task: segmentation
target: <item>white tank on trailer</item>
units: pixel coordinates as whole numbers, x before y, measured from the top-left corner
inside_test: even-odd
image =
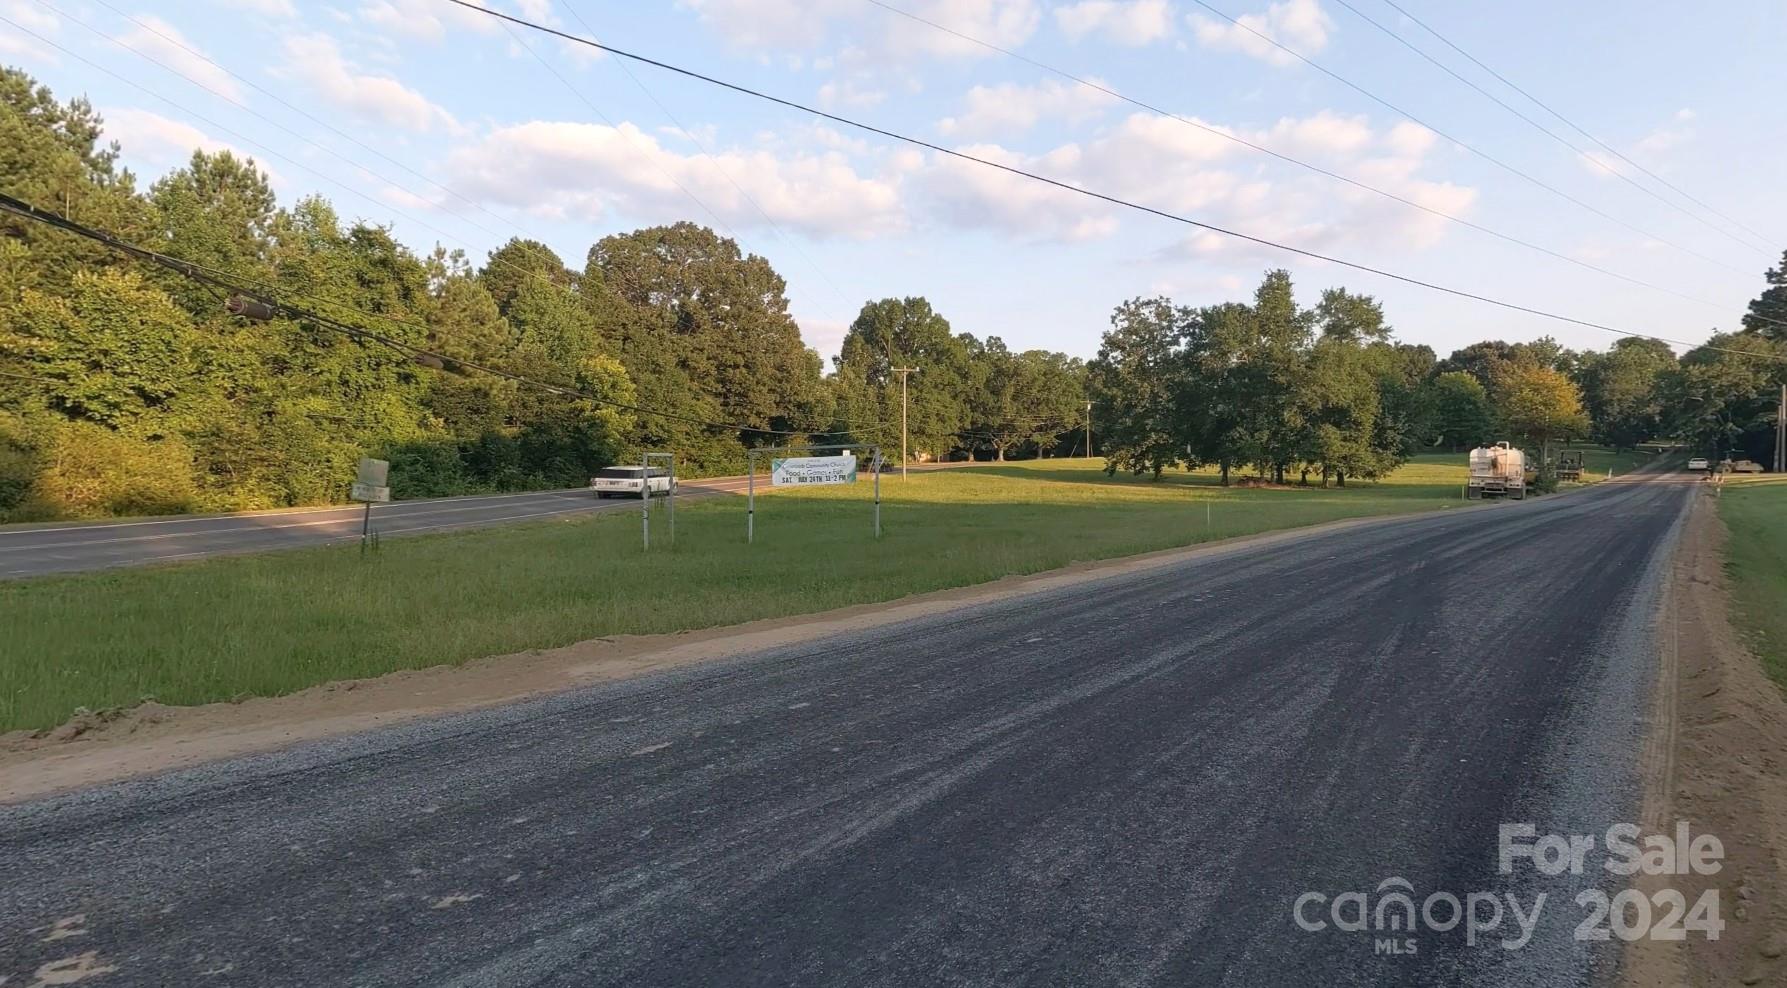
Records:
[[[1525,495],[1525,476],[1524,453],[1503,440],[1491,446],[1474,448],[1469,455],[1469,471],[1467,485],[1467,497],[1472,499],[1507,496],[1522,500]]]

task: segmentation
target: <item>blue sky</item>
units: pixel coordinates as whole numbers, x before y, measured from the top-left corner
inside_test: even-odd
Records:
[[[1685,212],[1646,196],[1609,171],[1655,186],[1617,159],[1587,160],[1444,73],[1334,0],[1207,0],[1419,119],[1613,218],[1538,188],[1222,21],[1195,0],[890,0],[886,2],[1214,128],[1582,261],[1713,303],[1690,301],[1583,269],[1260,155],[1181,121],[1149,113],[859,0],[489,0],[492,6],[647,55],[1152,206],[1385,269],[1645,333],[1692,341],[1731,327],[1787,244],[1787,204],[1778,193],[1787,144],[1780,94],[1787,80],[1787,6],[1776,0],[1728,0],[1714,9],[1647,0],[1474,3],[1398,0],[1403,9],[1654,173],[1765,236],[1759,239],[1659,188]],[[1090,357],[1119,300],[1157,292],[1198,304],[1245,297],[1266,267],[1290,267],[1306,304],[1333,284],[1379,296],[1401,338],[1446,352],[1477,339],[1555,336],[1570,346],[1604,348],[1613,338],[1221,238],[940,156],[514,28],[437,0],[185,0],[0,0],[0,59],[22,66],[63,95],[88,94],[145,184],[201,146],[235,148],[267,166],[284,201],[320,191],[345,215],[387,224],[419,251],[437,242],[477,258],[513,234],[542,238],[575,266],[604,234],[686,218],[715,227],[775,263],[809,344],[829,356],[864,299],[922,293],[960,330]],[[1587,141],[1465,61],[1382,0],[1348,2],[1582,148]],[[279,103],[269,92],[352,136],[358,145]]]

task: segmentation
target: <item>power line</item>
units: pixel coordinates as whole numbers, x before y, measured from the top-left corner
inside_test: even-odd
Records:
[[[1386,4],[1453,50],[1508,87],[1608,152],[1684,198],[1767,243],[1773,243],[1772,239],[1734,218],[1689,194],[1578,125],[1555,109],[1454,43],[1392,0],[1383,0]]]
[[[1030,180],[1076,194],[1254,244],[1364,272],[1425,289],[1563,323],[1629,336],[1655,339],[1669,344],[1693,348],[1700,345],[1623,329],[1432,282],[1211,224],[984,158],[747,87],[666,62],[591,40],[462,0],[446,0],[453,4],[538,31],[592,47],[622,57],[854,128]]]
[[[822,281],[847,312],[850,304],[831,277],[795,240],[791,238],[760,203],[733,175],[695,134],[685,127],[673,112],[621,61],[615,61],[615,65],[701,154],[766,223],[782,243],[795,252]],[[596,33],[578,10],[572,0],[562,0],[563,5],[591,37]]]
[[[1096,81],[1072,73],[1008,48],[986,41],[880,0],[864,0],[869,4],[991,51],[1002,54],[1092,90],[1281,161],[1501,240],[1599,274],[1723,311],[1725,306],[1717,302],[1618,272],[1444,211],[1399,194],[1272,149],[1239,136],[1125,94]]]
[[[1747,249],[1756,249],[1756,244],[1748,242],[1663,196],[1624,173],[1593,156],[1437,59],[1385,25],[1361,11],[1347,0],[1334,0],[1341,6],[1424,59],[1569,150],[1609,174],[1620,179],[1646,195],[1678,211]]]
[[[1204,0],[1191,0],[1199,6],[1376,103],[1424,127],[1457,146],[1537,187],[1633,232],[1714,265],[1744,275],[1743,270],[1630,224],[1513,166],[1486,152],[1449,134],[1276,40],[1216,8]]]
[[[438,181],[282,97],[277,93],[230,69],[176,37],[159,30],[156,26],[118,9],[106,0],[96,0],[100,5],[192,56],[201,60],[287,109],[368,153],[376,156],[467,205],[516,230],[529,239],[540,240],[511,220],[494,212],[477,201]],[[79,25],[223,100],[249,112],[254,112],[244,104],[119,39],[111,37],[42,0],[38,3]],[[268,118],[275,127],[362,171],[410,194],[414,194],[390,179],[347,159],[333,150]],[[495,233],[473,223],[475,227],[494,237]]]
[[[470,247],[466,242],[427,222],[402,212],[363,193],[348,183],[323,173],[306,164],[281,153],[264,143],[195,112],[176,101],[31,31],[1,15],[0,21],[11,25],[66,54],[127,84],[224,133],[260,148],[269,154],[306,171],[376,206],[389,209],[392,213],[448,239]],[[39,0],[41,5],[66,17],[89,32],[114,44],[179,77],[218,98],[248,112],[254,112],[239,100],[233,98],[169,65],[94,27],[77,18],[60,11],[43,0]],[[398,183],[358,163],[349,160],[332,149],[273,120],[269,120],[274,126],[293,137],[409,195],[416,195]],[[528,269],[493,254],[489,260],[493,263],[500,263],[531,279],[544,279],[545,283],[575,297],[576,293],[568,286],[552,280],[542,271]],[[422,175],[355,139],[347,137],[357,145],[390,161],[500,220],[504,219],[475,202]],[[194,52],[195,56],[202,58],[226,74],[250,85],[255,85],[201,54]],[[499,234],[464,216],[456,217],[493,238],[500,238]],[[883,423],[861,426],[852,423],[852,431],[871,432],[888,427]],[[825,435],[842,433],[808,433],[773,430],[754,430],[772,434],[795,435]],[[168,36],[130,17],[132,21],[164,38]],[[519,233],[531,237],[528,231],[510,223]],[[358,310],[363,315],[378,318],[390,318]],[[316,120],[309,114],[292,107],[309,119]],[[690,197],[705,208],[698,198],[689,193]],[[292,105],[274,95],[284,106]],[[178,44],[176,40],[169,38],[170,43]],[[531,246],[522,245],[532,253]],[[108,9],[119,12],[108,4]],[[329,127],[333,131],[340,134],[339,130]],[[186,51],[193,50],[182,45]]]
[[[205,266],[146,248],[71,220],[0,191],[0,210],[96,242],[110,249],[167,269],[198,283],[250,298],[294,319],[305,320],[360,341],[383,345],[422,365],[447,371],[472,370],[549,392],[639,414],[724,430],[778,436],[844,435],[858,430],[826,432],[766,429],[735,423],[724,423],[605,398],[579,388],[554,384],[469,360],[459,358],[342,321],[307,308],[277,299],[272,292],[241,287],[244,280]],[[374,313],[289,290],[290,294],[346,309],[377,319],[427,332],[425,324]]]

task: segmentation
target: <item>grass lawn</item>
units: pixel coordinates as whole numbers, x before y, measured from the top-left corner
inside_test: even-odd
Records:
[[[1732,578],[1734,616],[1749,645],[1773,679],[1787,689],[1787,595],[1787,478],[1756,476],[1731,476],[1726,479],[1719,501],[1720,515],[1732,534],[1726,545],[1727,568]]]
[[[1610,468],[1616,476],[1623,476],[1657,460],[1659,454],[1642,450],[1614,450],[1607,447],[1596,446],[1592,447],[1571,447],[1584,451],[1584,484],[1607,480]]]
[[[103,709],[152,697],[166,704],[195,704],[247,695],[276,695],[318,684],[618,634],[663,633],[884,600],[1093,560],[1345,518],[1431,510],[1458,503],[1465,470],[1462,455],[1423,456],[1380,483],[1354,481],[1345,489],[1222,489],[1209,472],[1106,478],[1094,459],[1033,461],[883,477],[883,538],[872,539],[868,476],[854,486],[780,491],[758,498],[756,545],[744,543],[744,498],[719,497],[681,503],[674,550],[656,512],[651,553],[641,552],[638,514],[631,512],[385,541],[382,552],[365,560],[349,545],[0,583],[0,624],[6,628],[5,659],[0,664],[0,729],[51,727],[80,707]]]

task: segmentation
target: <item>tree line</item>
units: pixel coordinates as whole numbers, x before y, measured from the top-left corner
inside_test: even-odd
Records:
[[[911,369],[905,414],[912,457],[989,459],[1084,454],[1087,417],[1109,469],[1157,474],[1174,465],[1307,483],[1381,477],[1421,449],[1454,450],[1506,438],[1536,448],[1583,437],[1622,446],[1674,435],[1707,452],[1769,459],[1776,392],[1787,364],[1787,255],[1742,326],[1680,356],[1655,339],[1623,338],[1604,351],[1571,351],[1546,338],[1531,343],[1479,342],[1441,359],[1427,346],[1397,342],[1377,300],[1334,287],[1304,309],[1285,271],[1269,271],[1251,300],[1190,308],[1159,297],[1120,304],[1092,362],[1045,350],[1011,351],[999,337],[958,331],[921,296],[868,301],[854,319],[830,368],[802,340],[778,272],[730,239],[688,222],[605,236],[572,264],[539,241],[514,237],[476,264],[461,251],[409,249],[379,225],[347,220],[320,194],[281,206],[263,169],[227,151],[203,152],[140,189],[85,98],[61,102],[22,71],[0,67],[0,188],[98,229],[216,271],[246,287],[447,358],[428,362],[306,319],[231,317],[218,290],[21,218],[0,215],[0,520],[282,507],[341,500],[362,455],[390,459],[393,493],[405,497],[579,486],[599,467],[673,449],[688,474],[741,472],[748,448],[808,442],[878,444],[891,459],[900,446],[901,369]],[[483,373],[448,373],[463,360],[558,389]]]
[[[1482,341],[1439,359],[1430,347],[1397,342],[1375,299],[1329,288],[1313,308],[1299,307],[1287,272],[1269,271],[1251,301],[1190,308],[1163,298],[1136,299],[1118,306],[1088,373],[1109,470],[1158,475],[1170,467],[1216,467],[1226,485],[1238,469],[1271,482],[1344,484],[1348,477],[1379,478],[1422,450],[1459,451],[1505,439],[1526,448],[1543,464],[1557,443],[1584,439],[1626,449],[1651,440],[1678,440],[1699,453],[1772,462],[1777,393],[1787,374],[1787,257],[1786,252],[1736,332],[1719,333],[1678,357],[1667,343],[1647,337],[1622,337],[1604,351],[1572,351],[1546,336],[1532,342]]]
[[[812,442],[877,443],[895,456],[901,400],[892,367],[914,367],[909,415],[914,456],[1002,456],[1062,451],[1083,411],[1084,362],[1056,352],[1010,352],[1000,339],[958,332],[921,297],[866,303],[829,371],[801,338],[781,277],[767,261],[706,228],[686,222],[606,236],[573,265],[536,240],[513,238],[476,264],[461,251],[409,249],[382,226],[347,220],[320,194],[281,206],[263,169],[227,151],[195,151],[187,164],[140,188],[84,97],[62,102],[20,70],[0,67],[0,188],[86,225],[220,273],[236,284],[447,359],[424,359],[302,319],[249,320],[229,315],[219,290],[18,217],[0,217],[0,520],[278,507],[341,500],[362,455],[390,459],[393,494],[407,497],[577,486],[603,465],[635,460],[642,450],[674,450],[691,475],[743,471],[748,447]],[[560,390],[473,371],[447,374],[463,360]]]

